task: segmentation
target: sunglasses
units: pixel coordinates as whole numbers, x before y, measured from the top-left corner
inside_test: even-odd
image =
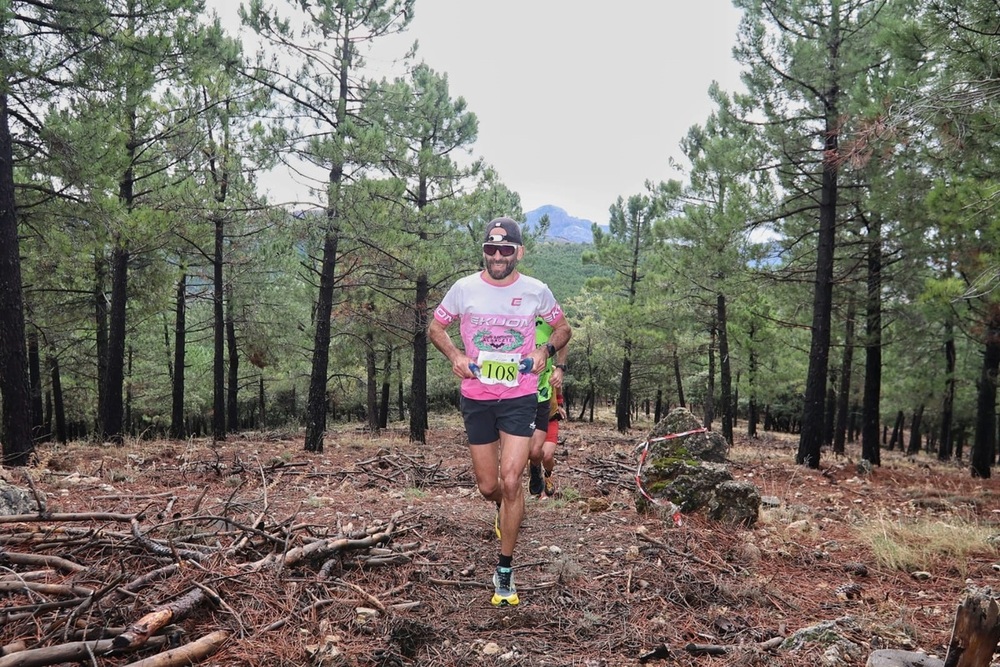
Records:
[[[484,243],[482,247],[484,253],[488,256],[492,256],[499,252],[502,257],[509,257],[516,253],[517,246],[511,245],[501,245],[488,243]]]

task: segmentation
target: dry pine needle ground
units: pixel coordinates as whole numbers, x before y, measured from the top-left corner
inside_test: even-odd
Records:
[[[862,665],[873,648],[920,649],[942,657],[966,582],[990,586],[998,580],[998,482],[971,479],[966,466],[884,452],[882,466],[862,477],[851,459],[827,455],[819,471],[794,465],[795,439],[768,434],[751,442],[739,435],[730,459],[734,477],[755,483],[769,502],[754,529],[723,527],[691,514],[680,529],[634,510],[634,452],[649,424],[624,437],[606,423],[567,422],[557,458],[557,499],[529,501],[514,564],[522,605],[508,610],[491,608],[489,582],[498,551],[490,507],[476,492],[458,419],[439,418],[425,446],[408,443],[403,427],[374,436],[345,425],[329,433],[323,454],[305,453],[300,435],[276,433],[233,436],[226,442],[135,441],[118,448],[79,443],[42,446],[39,465],[26,471],[51,515],[32,522],[0,522],[0,644],[9,649],[64,645],[85,638],[113,638],[152,611],[195,599],[146,645],[126,653],[87,657],[95,665],[125,665],[224,630],[226,639],[205,665],[551,665],[817,665],[830,644],[822,639],[776,649],[777,639],[823,621],[851,617],[837,629],[860,650],[840,655],[844,665]],[[26,555],[59,557],[78,567],[26,562]],[[15,482],[27,486],[23,471],[8,471]],[[690,646],[726,652],[708,656]]]

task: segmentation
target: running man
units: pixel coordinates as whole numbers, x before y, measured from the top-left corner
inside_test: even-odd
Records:
[[[504,216],[489,222],[483,244],[484,270],[456,281],[437,308],[427,330],[430,340],[452,364],[452,372],[461,379],[461,406],[476,483],[482,496],[498,505],[494,525],[500,540],[500,555],[493,579],[495,591],[490,603],[496,606],[520,604],[512,573],[512,560],[524,512],[523,473],[528,459],[537,408],[538,373],[544,368],[548,359],[567,343],[573,333],[550,289],[542,282],[519,273],[516,268],[525,253],[519,224]],[[545,347],[535,347],[535,317],[540,317],[554,329]],[[447,327],[458,319],[463,349],[457,348],[448,335]],[[531,359],[530,373],[518,372],[522,359]]]
[[[545,369],[539,374],[538,403],[535,426],[529,454],[529,493],[541,499],[554,497],[555,485],[552,475],[555,463],[554,456],[558,438],[558,421],[565,415],[561,402],[561,390],[566,369],[567,345],[557,351],[557,358],[547,360]],[[541,318],[536,318],[536,346],[542,346],[547,343],[554,329]]]

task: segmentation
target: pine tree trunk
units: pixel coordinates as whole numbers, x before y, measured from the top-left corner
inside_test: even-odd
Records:
[[[42,395],[42,386],[40,353],[37,333],[33,331],[27,335],[28,349],[29,379],[29,386],[31,398],[32,438],[35,443],[45,440],[44,409]]]
[[[882,350],[882,255],[881,218],[876,214],[869,223],[868,235],[870,240],[867,250],[867,257],[865,331],[865,371],[862,404],[862,424],[861,428],[862,450],[861,458],[875,465],[880,465],[880,444],[879,437],[881,380],[882,364],[881,354]]]
[[[713,324],[711,328],[710,342],[708,350],[708,369],[706,394],[704,400],[704,416],[703,425],[711,431],[715,416],[715,403],[714,398],[715,386],[716,358],[715,353],[717,342],[717,330],[714,314],[713,317]]]
[[[58,359],[54,356],[49,356],[49,362],[54,409],[55,425],[55,433],[56,441],[60,443],[66,443],[68,439],[67,425],[66,423],[64,398],[61,385],[61,377],[59,368]]]
[[[25,345],[25,330],[22,281],[15,201],[13,169],[13,145],[9,127],[8,97],[5,92],[0,92],[0,404],[2,408],[2,464],[9,466],[24,466],[29,464],[33,448],[31,436],[31,404]]]
[[[393,350],[391,345],[387,345],[386,351],[385,364],[379,404],[378,424],[381,429],[387,428],[388,424],[389,403],[390,399],[391,383],[392,354]]]
[[[306,410],[306,427],[305,450],[318,453],[323,451],[323,440],[326,428],[327,408],[327,376],[329,360],[329,349],[331,337],[331,321],[339,231],[335,224],[334,213],[330,211],[321,264],[320,285],[316,307],[316,319],[310,381]]]
[[[1000,311],[1000,307],[994,307],[987,322],[981,375],[978,382],[976,424],[971,456],[971,472],[974,477],[987,478],[991,477],[991,467],[995,457],[996,441],[996,397],[997,389],[996,382],[998,370],[1000,366]]]
[[[185,388],[186,321],[186,274],[182,273],[178,280],[175,298],[174,355],[173,369],[171,424],[170,434],[174,438],[183,440],[186,436],[186,430],[184,410]]]
[[[946,322],[946,338],[944,346],[946,367],[945,382],[945,390],[942,402],[942,407],[940,431],[940,444],[938,450],[938,458],[942,461],[948,461],[953,456],[953,433],[954,405],[956,381],[955,377],[956,359],[956,349],[954,337],[954,326],[950,317]]]
[[[717,312],[720,364],[720,399],[722,406],[722,435],[731,446],[733,444],[734,416],[734,408],[732,398],[732,378],[728,342],[726,300],[724,294],[717,294]]]
[[[227,310],[226,325],[228,360],[227,405],[227,432],[240,432],[239,411],[239,353],[235,331],[232,298],[230,293]]]
[[[97,361],[97,413],[95,428],[98,438],[103,438],[104,430],[103,421],[105,412],[107,389],[106,385],[107,377],[108,353],[108,317],[109,305],[105,293],[105,284],[107,276],[105,256],[101,253],[96,253],[94,260],[94,277],[95,342]]]
[[[837,454],[845,454],[845,444],[848,428],[850,396],[851,387],[855,330],[855,308],[854,303],[852,299],[848,305],[847,319],[846,323],[844,349],[841,370],[841,384],[836,412],[837,416],[833,440],[833,451]]]
[[[685,408],[686,406],[685,398],[682,381],[679,355],[676,346],[673,351],[673,364],[676,388],[677,389],[678,403],[679,407]]]
[[[376,355],[373,333],[368,332],[365,337],[366,379],[366,412],[367,424],[369,432],[374,434],[379,432],[378,415],[378,385]]]
[[[911,456],[919,453],[922,436],[922,416],[925,406],[922,404],[915,410],[911,424],[910,437],[910,441],[906,453]]]
[[[824,424],[824,413],[831,332],[834,257],[838,190],[838,167],[831,157],[837,154],[839,117],[836,107],[838,92],[834,88],[827,97],[825,143],[819,213],[814,291],[812,331],[799,446],[795,462],[814,468],[819,468]]]
[[[631,358],[630,358],[632,343],[630,339],[626,338],[623,345],[623,352],[622,367],[618,397],[618,401],[616,407],[616,420],[617,430],[622,433],[626,433],[631,424],[629,406],[631,387]]]
[[[108,350],[105,385],[105,402],[102,423],[103,428],[102,439],[119,445],[123,440],[124,412],[123,405],[125,354],[127,291],[127,277],[130,253],[124,246],[124,241],[118,239],[112,252],[112,279],[108,334]]]
[[[214,219],[214,251],[212,263],[213,267],[213,380],[213,440],[218,441],[226,440],[225,367],[225,335],[223,265],[224,223],[221,215],[215,214]]]
[[[411,391],[409,437],[411,442],[425,443],[428,425],[427,384],[428,341],[427,330],[428,322],[427,303],[430,291],[427,275],[422,273],[416,280],[415,289],[414,312],[413,362],[411,372]]]

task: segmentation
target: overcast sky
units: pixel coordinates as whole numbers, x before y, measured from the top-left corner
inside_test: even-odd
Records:
[[[587,3],[580,0],[416,0],[415,16],[404,39],[419,41],[418,57],[448,76],[452,97],[463,96],[479,120],[479,136],[474,150],[496,168],[506,185],[520,194],[525,213],[544,204],[558,205],[574,216],[604,223],[613,200],[642,192],[646,179],[657,181],[680,177],[668,166],[670,156],[683,160],[678,144],[692,124],[703,123],[712,109],[706,92],[714,79],[727,90],[741,89],[738,67],[731,54],[740,16],[728,0],[622,0],[616,3]]]
[[[448,76],[452,97],[464,97],[479,120],[479,137],[472,150],[496,168],[506,186],[519,193],[525,213],[547,203],[561,207],[574,216],[604,223],[615,198],[643,192],[645,180],[657,181],[681,177],[669,167],[669,157],[684,161],[678,145],[692,124],[703,123],[712,109],[706,92],[714,79],[727,91],[740,88],[739,70],[731,55],[740,16],[728,0],[622,0],[616,3],[587,3],[580,0],[416,0],[414,18],[408,30],[393,43],[382,40],[378,50],[367,59],[374,75],[392,76],[388,59],[401,56],[413,41],[419,41],[418,59]],[[210,0],[223,16],[235,17],[236,0]]]

